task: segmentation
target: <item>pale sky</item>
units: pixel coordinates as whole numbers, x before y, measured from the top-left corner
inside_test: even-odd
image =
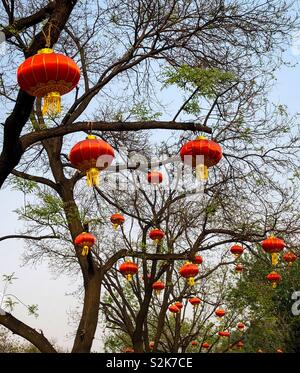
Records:
[[[23,244],[22,240],[8,240],[0,242],[0,276],[14,272],[18,279],[9,287],[9,292],[15,295],[27,304],[38,304],[39,308],[39,317],[27,316],[27,310],[21,305],[17,305],[13,315],[36,329],[42,329],[46,337],[51,340],[55,340],[59,345],[65,348],[71,348],[73,340],[72,336],[67,337],[67,333],[71,333],[74,330],[68,324],[68,312],[75,308],[78,304],[77,300],[70,296],[66,296],[66,292],[70,293],[75,290],[80,282],[76,284],[72,283],[70,279],[65,276],[60,276],[57,280],[52,276],[45,263],[34,268],[30,267],[21,267],[20,257],[23,249]],[[293,114],[298,112],[299,95],[298,90],[300,86],[300,66],[298,65],[294,68],[284,68],[276,74],[278,81],[275,88],[271,94],[271,97],[275,103],[287,104],[289,113]],[[16,214],[12,211],[22,205],[22,194],[8,189],[2,189],[0,192],[0,204],[2,212],[1,217],[0,232],[0,236],[18,233],[22,227],[22,222],[18,221]],[[294,48],[287,51],[287,57],[291,58],[292,62],[300,61],[300,50]],[[99,351],[99,342],[96,338],[93,349]],[[0,293],[1,295],[4,283],[0,282]]]

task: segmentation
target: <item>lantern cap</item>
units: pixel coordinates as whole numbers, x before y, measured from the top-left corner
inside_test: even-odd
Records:
[[[53,53],[53,49],[49,48],[43,48],[39,50],[38,50],[37,54],[48,54]]]
[[[90,140],[91,139],[96,139],[96,136],[94,135],[89,134],[89,135],[85,138]]]
[[[207,138],[205,136],[201,135],[199,136],[197,136],[196,140],[204,140]]]

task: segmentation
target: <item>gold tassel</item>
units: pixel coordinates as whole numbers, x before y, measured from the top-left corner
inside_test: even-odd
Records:
[[[95,168],[90,168],[86,173],[87,179],[87,183],[89,187],[95,186],[99,186],[99,173],[100,173],[99,169]]]
[[[197,180],[207,180],[209,172],[208,171],[208,167],[206,165],[202,164],[198,164],[197,166],[196,164],[196,176]]]
[[[132,275],[131,274],[128,274],[127,273],[126,278],[130,283],[132,280]]]
[[[272,265],[275,266],[278,264],[278,253],[273,253],[271,254],[272,260]]]
[[[275,282],[272,283],[272,288],[275,289],[277,287],[277,283]]]
[[[115,230],[119,229],[118,228],[118,224],[113,224],[114,231]]]
[[[195,284],[195,280],[194,277],[189,277],[187,280],[187,282],[189,286],[193,286]]]
[[[294,263],[290,262],[287,264],[291,267],[293,264]]]
[[[61,111],[61,96],[59,92],[49,92],[44,98],[44,104],[42,110],[42,114],[44,115],[48,114],[53,116],[58,115]]]
[[[82,256],[87,256],[89,252],[89,247],[87,246],[83,246],[82,251]]]

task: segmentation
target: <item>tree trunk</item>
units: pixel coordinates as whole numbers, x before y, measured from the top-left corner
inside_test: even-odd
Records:
[[[74,353],[86,353],[90,352],[92,345],[98,322],[99,307],[100,301],[100,295],[101,289],[102,277],[99,272],[95,272],[97,273],[91,275],[85,287],[84,301],[81,319],[78,327],[72,351]]]

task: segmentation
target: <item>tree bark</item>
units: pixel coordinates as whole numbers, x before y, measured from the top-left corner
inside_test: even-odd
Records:
[[[5,313],[5,315],[0,315],[0,324],[4,326],[14,333],[24,338],[38,348],[40,352],[47,353],[55,353],[57,352],[52,345],[43,334],[38,332],[34,329],[17,319],[9,313]]]

